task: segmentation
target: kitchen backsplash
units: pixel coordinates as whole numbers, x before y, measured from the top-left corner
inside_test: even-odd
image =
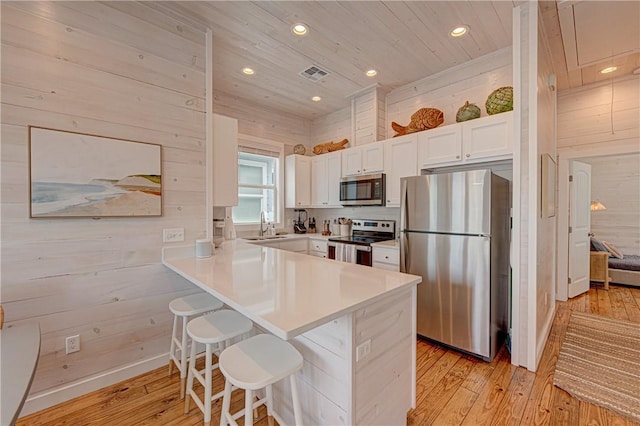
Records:
[[[307,209],[309,218],[314,217],[316,220],[316,225],[319,233],[321,230],[323,220],[329,219],[333,224],[333,219],[337,219],[339,217],[344,217],[354,219],[394,220],[396,221],[396,237],[399,224],[400,212],[400,208],[376,207],[343,207],[345,208],[325,209]]]

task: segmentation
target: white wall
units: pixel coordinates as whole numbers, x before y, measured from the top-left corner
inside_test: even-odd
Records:
[[[487,98],[493,90],[503,86],[511,86],[513,82],[512,63],[512,48],[506,48],[484,56],[393,90],[386,96],[387,108],[387,138],[393,137],[395,133],[391,128],[390,122],[394,121],[402,125],[408,125],[411,115],[421,108],[426,107],[434,107],[444,112],[444,125],[456,123],[455,117],[458,109],[467,101],[475,104],[482,110],[482,116],[486,116],[485,103]]]
[[[519,5],[515,10],[513,27],[519,31],[514,35],[514,73],[518,75],[516,87],[517,107],[520,111],[516,126],[520,143],[514,158],[514,163],[519,162],[520,171],[516,186],[520,188],[515,199],[520,211],[520,260],[514,290],[514,304],[518,303],[519,314],[513,325],[518,329],[518,337],[514,347],[518,357],[518,363],[533,371],[537,368],[553,320],[555,303],[555,271],[554,258],[556,227],[556,217],[541,217],[541,158],[545,153],[556,159],[555,105],[555,92],[549,87],[548,78],[553,72],[550,53],[536,1]]]
[[[352,136],[351,105],[332,113],[316,119],[312,121],[312,138],[311,147],[317,144],[333,141],[336,142],[346,138],[350,141],[348,147],[355,146]],[[313,151],[309,150],[310,154]]]
[[[591,212],[591,230],[599,239],[610,242],[624,254],[631,254],[640,255],[640,153],[588,158],[578,160],[591,165],[591,199],[596,200],[604,204],[608,210]]]
[[[402,125],[408,125],[412,114],[422,107],[434,107],[443,111],[445,119],[443,125],[455,123],[455,116],[459,108],[468,100],[481,108],[483,116],[487,115],[484,105],[489,94],[497,88],[512,85],[512,53],[509,47],[447,70],[395,89],[386,95],[386,118],[380,117],[386,121],[384,138],[392,138],[395,134],[390,123],[395,121]],[[340,140],[351,136],[351,106],[313,121],[313,131],[315,143]],[[379,114],[385,113],[385,109],[380,108]]]
[[[285,154],[292,153],[292,147],[297,144],[304,144],[307,148],[307,154],[311,152],[312,145],[311,120],[288,115],[261,105],[254,104],[244,99],[217,91],[214,86],[214,112],[238,119],[238,130],[240,134],[258,137],[286,144]]]
[[[205,34],[142,3],[124,2],[2,2],[2,66],[1,205],[1,299],[8,326],[26,321],[39,321],[42,333],[41,355],[30,397],[23,414],[42,408],[166,363],[172,317],[168,310],[169,300],[195,291],[191,285],[161,265],[162,228],[184,227],[186,244],[205,234],[205,155],[204,74]],[[28,124],[160,144],[163,148],[163,217],[127,219],[29,219]],[[310,139],[310,121],[253,106],[244,100],[216,92],[214,111],[239,119],[240,133],[281,141],[290,146]],[[80,334],[82,351],[65,356],[64,337]]]
[[[557,116],[558,128],[559,180],[558,206],[559,210],[558,224],[557,275],[559,300],[567,300],[567,291],[568,261],[567,257],[568,245],[568,223],[566,219],[569,207],[567,202],[569,194],[568,175],[568,162],[573,159],[579,159],[583,161],[588,158],[633,153],[640,153],[640,76],[629,75],[612,79],[608,81],[563,91],[558,94],[558,112]]]
[[[552,217],[544,217],[540,214],[541,206],[541,197],[537,194],[536,199],[537,233],[536,238],[537,250],[536,273],[536,366],[541,356],[553,321],[555,312],[556,264],[556,256],[552,255],[556,246],[556,236],[557,214]],[[549,77],[554,74],[551,54],[539,9],[538,10],[537,86],[537,146],[538,156],[535,179],[539,184],[542,179],[541,161],[540,157],[548,153],[555,161],[557,154],[556,129],[556,91],[549,86]],[[541,184],[536,194],[542,193]]]
[[[170,300],[195,289],[160,264],[163,228],[184,227],[187,242],[204,234],[204,48],[204,35],[185,28],[178,33],[171,18],[150,13],[145,19],[159,20],[156,26],[120,10],[120,4],[35,2],[3,3],[2,8],[2,251],[2,301],[8,325],[38,320],[42,334],[41,355],[30,395],[42,393],[115,369],[161,357],[160,364],[165,364],[172,318],[167,309]],[[163,217],[127,219],[29,219],[28,125],[33,125],[162,144],[163,148]],[[65,336],[81,335],[81,352],[65,356]],[[141,13],[146,7],[127,3],[126,7]]]

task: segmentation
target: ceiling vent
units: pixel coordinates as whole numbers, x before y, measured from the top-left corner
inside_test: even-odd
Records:
[[[298,73],[303,77],[312,81],[316,82],[326,77],[329,73],[328,71],[324,70],[317,66],[313,65],[310,67]]]

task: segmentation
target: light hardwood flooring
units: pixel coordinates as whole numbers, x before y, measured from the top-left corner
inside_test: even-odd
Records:
[[[538,369],[536,374],[510,364],[508,352],[504,346],[491,364],[419,339],[417,347],[417,408],[409,413],[407,424],[415,425],[636,425],[610,411],[588,403],[581,402],[553,385],[553,376],[555,364],[571,310],[589,312],[640,323],[640,289],[613,285],[606,291],[600,286],[592,286],[590,291],[567,302],[558,304],[555,320]],[[201,425],[204,417],[194,404],[189,415],[183,413],[184,403],[179,399],[178,374],[167,378],[167,368],[162,368],[19,419],[17,426],[36,425]],[[242,391],[235,391],[232,411],[241,409],[243,402]],[[262,406],[255,425],[267,425],[266,412]],[[217,424],[220,411],[220,401],[213,406],[212,424]],[[222,387],[222,377],[216,373],[214,386]]]

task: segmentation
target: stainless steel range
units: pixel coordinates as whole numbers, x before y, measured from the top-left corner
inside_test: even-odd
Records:
[[[395,221],[356,219],[352,221],[352,236],[331,237],[328,241],[328,258],[346,262],[359,264],[368,266],[372,265],[371,243],[393,239],[395,238]]]

